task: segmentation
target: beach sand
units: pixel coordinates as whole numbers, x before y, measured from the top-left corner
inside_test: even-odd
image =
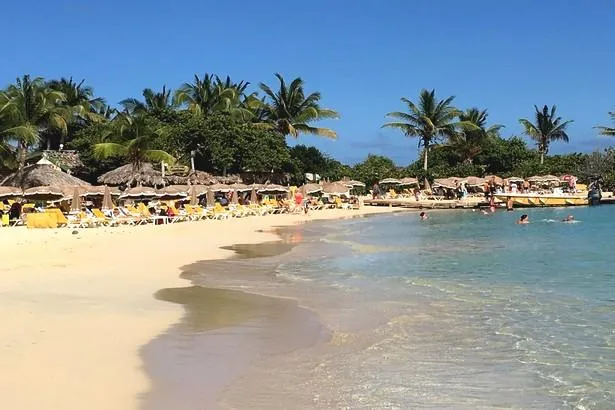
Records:
[[[71,229],[29,230],[22,228],[0,229],[0,295],[4,322],[0,329],[0,394],[4,408],[25,409],[136,409],[143,405],[143,398],[153,385],[144,371],[139,349],[175,323],[184,315],[183,306],[153,297],[160,289],[189,287],[189,282],[179,278],[180,267],[202,260],[225,258],[233,254],[233,250],[220,248],[238,244],[261,243],[278,239],[273,230],[277,226],[287,226],[312,220],[340,218],[397,211],[387,207],[365,207],[360,210],[329,210],[313,212],[309,215],[274,215],[217,221],[204,221],[171,225],[84,229],[73,235]]]

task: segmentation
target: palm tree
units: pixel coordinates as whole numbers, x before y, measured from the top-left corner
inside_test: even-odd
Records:
[[[20,174],[25,164],[27,151],[41,140],[41,136],[44,132],[57,130],[61,135],[66,135],[68,124],[71,119],[72,111],[63,105],[66,98],[63,93],[49,88],[45,84],[42,78],[31,79],[29,75],[25,75],[21,78],[17,78],[16,82],[0,93],[0,115],[3,119],[3,127],[0,131],[0,139],[13,142],[17,148],[17,158]]]
[[[554,104],[549,111],[549,106],[545,105],[542,110],[535,106],[535,124],[526,119],[519,119],[520,124],[524,127],[524,133],[535,141],[540,155],[540,164],[544,164],[544,157],[548,152],[549,146],[552,141],[560,141],[568,142],[569,138],[566,132],[567,126],[574,121],[562,121],[562,117],[556,117],[556,107]]]
[[[615,128],[607,127],[603,126],[600,126],[596,127],[601,135],[610,136],[615,136]],[[609,112],[612,121],[615,122],[615,112]]]
[[[334,139],[338,136],[332,129],[315,127],[308,124],[322,119],[333,118],[339,118],[339,114],[335,110],[321,108],[319,104],[321,96],[319,92],[310,93],[306,98],[304,91],[304,81],[300,78],[296,78],[287,86],[282,76],[278,73],[275,74],[279,82],[279,90],[275,93],[267,84],[260,83],[259,86],[268,99],[261,108],[261,115],[265,122],[271,124],[276,130],[284,135],[290,135],[297,138],[300,133],[306,133]]]
[[[477,108],[471,108],[459,114],[462,132],[453,137],[451,142],[448,146],[457,154],[463,163],[468,164],[472,164],[475,157],[481,152],[486,141],[499,136],[499,131],[505,126],[498,124],[487,127],[487,121],[488,115],[487,110],[480,110]]]
[[[174,98],[174,103],[178,106],[186,106],[188,110],[198,115],[209,115],[215,113],[228,113],[235,116],[245,117],[250,116],[250,112],[240,105],[240,100],[248,84],[247,82],[233,83],[228,76],[224,82],[218,76],[212,75],[206,73],[202,79],[195,74],[193,83],[184,83],[176,92]]]
[[[125,99],[120,102],[126,112],[133,114],[147,112],[161,112],[173,108],[174,106],[171,96],[171,90],[167,90],[164,84],[160,92],[156,92],[149,88],[145,88],[142,93],[144,100],[143,102],[133,98],[129,98]]]
[[[383,127],[400,129],[406,136],[419,138],[419,148],[423,146],[423,169],[428,170],[428,153],[430,149],[437,145],[444,139],[453,140],[459,137],[460,128],[473,129],[477,127],[468,121],[456,121],[461,112],[452,105],[453,96],[438,101],[435,95],[435,90],[428,91],[424,89],[420,93],[418,105],[406,98],[400,100],[407,105],[409,112],[390,112],[386,116],[400,121],[385,123]]]
[[[133,116],[125,114],[119,114],[114,121],[113,128],[116,132],[112,137],[117,141],[113,142],[103,142],[95,144],[94,149],[94,156],[98,159],[104,159],[112,157],[123,157],[132,165],[133,173],[139,171],[143,162],[165,162],[171,164],[175,162],[174,157],[165,151],[151,148],[155,139],[166,134],[166,130],[162,129],[153,129],[145,120],[143,116]]]
[[[62,78],[59,80],[53,80],[48,82],[49,88],[63,93],[65,97],[63,105],[73,108],[76,116],[85,121],[90,122],[97,122],[101,120],[100,116],[96,113],[105,105],[105,100],[101,97],[94,97],[94,89],[90,86],[84,85],[85,79],[78,83],[74,82],[72,77],[68,79]]]

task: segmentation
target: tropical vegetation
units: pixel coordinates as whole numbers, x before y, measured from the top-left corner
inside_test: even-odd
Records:
[[[422,90],[415,101],[403,97],[404,110],[389,113],[384,127],[400,130],[405,137],[417,138],[420,156],[406,167],[397,166],[390,158],[371,154],[362,162],[352,165],[343,164],[312,146],[289,144],[290,140],[308,134],[329,138],[337,138],[336,130],[322,126],[321,121],[339,118],[338,112],[322,106],[320,92],[309,91],[301,78],[286,79],[275,73],[275,85],[234,80],[229,77],[206,73],[195,77],[174,90],[164,85],[158,89],[145,88],[140,97],[128,97],[112,107],[84,81],[65,78],[47,80],[24,75],[0,91],[0,175],[21,171],[32,157],[46,150],[70,150],[78,153],[82,165],[71,172],[93,184],[101,174],[128,163],[136,173],[145,162],[177,164],[217,174],[242,174],[258,182],[271,181],[292,184],[302,184],[310,174],[326,180],[335,180],[346,177],[372,184],[383,178],[413,176],[422,180],[455,175],[461,176],[495,174],[503,176],[522,176],[572,173],[587,178],[599,174],[615,186],[615,155],[613,150],[584,154],[548,155],[551,142],[570,140],[567,127],[572,122],[557,116],[555,106],[536,107],[534,120],[520,119],[524,132],[536,145],[535,150],[520,136],[502,137],[503,125],[492,123],[485,108],[457,108],[454,97],[439,98],[434,90]],[[601,135],[615,136],[615,128],[600,125],[597,129]]]

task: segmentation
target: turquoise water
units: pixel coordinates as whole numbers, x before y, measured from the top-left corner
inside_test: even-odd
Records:
[[[385,321],[373,331],[360,333],[362,339],[330,351],[323,351],[317,361],[329,380],[343,380],[336,384],[330,396],[349,397],[345,404],[367,408],[569,408],[603,409],[615,407],[615,248],[612,243],[615,214],[615,207],[603,206],[594,208],[527,210],[531,223],[525,227],[514,223],[522,212],[498,212],[488,216],[472,211],[432,212],[428,221],[420,221],[416,214],[399,214],[339,222],[319,237],[311,250],[313,255],[320,248],[319,257],[296,258],[278,268],[280,276],[306,281],[333,289],[340,297],[355,301],[328,313],[335,326],[349,328],[348,323],[370,316],[375,311],[384,312]],[[328,402],[322,401],[321,407],[342,405],[332,398]],[[560,222],[568,214],[575,215],[576,223]]]

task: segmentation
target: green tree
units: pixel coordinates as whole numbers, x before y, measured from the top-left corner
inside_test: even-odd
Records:
[[[31,79],[29,75],[17,79],[15,84],[9,85],[7,89],[0,93],[0,111],[1,123],[3,127],[0,131],[0,139],[11,142],[17,147],[16,152],[20,173],[25,165],[28,150],[40,142],[42,134],[46,131],[56,130],[62,135],[66,135],[68,124],[71,119],[72,110],[62,105],[66,98],[63,93],[47,87],[42,77]]]
[[[173,109],[174,105],[171,96],[171,90],[167,90],[166,85],[164,85],[159,93],[149,88],[145,88],[142,93],[144,100],[142,101],[135,98],[128,98],[121,101],[120,104],[124,109],[124,111],[133,114],[154,113],[158,113]]]
[[[455,134],[451,141],[449,146],[452,151],[456,153],[462,164],[472,164],[475,157],[482,151],[484,146],[487,141],[499,136],[499,131],[505,126],[498,124],[487,126],[487,121],[488,115],[487,110],[480,110],[477,108],[471,108],[459,114],[460,123],[465,125],[461,126],[462,132]]]
[[[369,186],[382,179],[390,177],[398,177],[399,171],[392,160],[386,157],[378,155],[369,154],[366,160],[353,166],[353,177],[358,180],[364,182]]]
[[[556,117],[556,107],[554,104],[551,109],[545,104],[542,110],[535,106],[535,124],[526,119],[518,120],[524,129],[524,133],[535,141],[540,155],[540,164],[544,164],[544,157],[548,152],[550,143],[554,141],[559,141],[568,142],[569,138],[566,129],[573,120],[563,121],[561,117]]]
[[[144,162],[165,162],[171,164],[175,163],[175,158],[164,150],[154,149],[154,143],[157,139],[166,135],[167,130],[162,127],[158,128],[154,128],[147,120],[144,116],[133,116],[122,114],[115,119],[113,126],[113,133],[108,136],[113,140],[109,142],[100,142],[94,145],[94,156],[98,159],[106,159],[112,157],[120,157],[132,165],[133,172],[138,171]]]
[[[318,92],[314,92],[305,97],[304,84],[302,78],[295,78],[288,86],[280,74],[276,73],[275,75],[279,82],[279,89],[275,92],[267,85],[263,83],[259,84],[260,89],[264,92],[267,98],[261,107],[259,115],[262,120],[272,126],[284,136],[289,135],[296,137],[302,133],[317,135],[333,139],[337,137],[336,132],[328,128],[312,127],[310,123],[329,118],[338,118],[339,114],[335,111],[320,107],[319,102],[322,95]]]
[[[596,127],[601,135],[610,136],[615,136],[615,128],[603,126],[599,126],[597,127]],[[610,116],[612,121],[615,122],[615,112],[609,112],[609,116]]]
[[[423,168],[426,172],[428,166],[428,154],[431,149],[445,139],[451,140],[459,137],[459,130],[461,126],[468,128],[474,128],[473,123],[456,121],[461,112],[452,105],[454,96],[438,101],[435,95],[435,90],[421,90],[418,105],[406,98],[400,100],[407,105],[408,112],[391,112],[386,116],[399,121],[385,123],[383,127],[399,129],[408,137],[417,137],[419,141],[419,148],[423,146]]]

